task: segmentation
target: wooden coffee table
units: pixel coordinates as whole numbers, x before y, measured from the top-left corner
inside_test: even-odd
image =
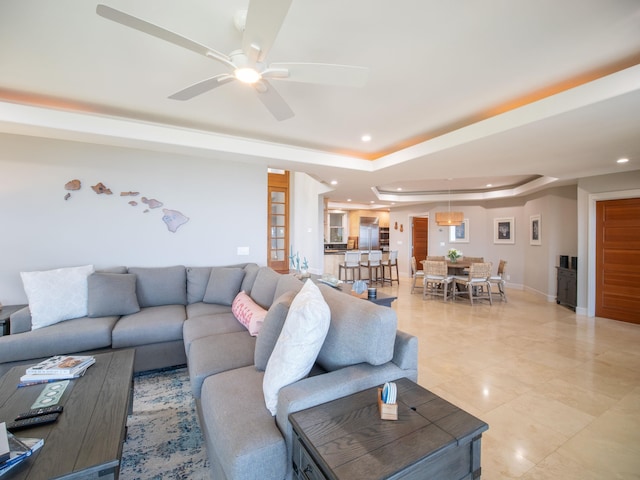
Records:
[[[293,464],[294,478],[318,480],[359,479],[413,479],[466,480],[480,478],[481,435],[489,427],[486,423],[407,379],[401,379],[395,382],[398,388],[398,420],[381,420],[377,404],[377,387],[289,415],[293,430]]]
[[[127,417],[131,410],[132,400],[134,350],[122,350],[95,355],[96,363],[89,368],[83,377],[70,381],[59,403],[64,406],[64,410],[55,423],[16,432],[16,436],[44,438],[44,446],[28,459],[9,473],[7,478],[35,480],[55,479],[92,479],[109,480],[118,478],[122,446],[125,439]],[[17,388],[18,380],[25,372],[25,366],[11,368],[0,380],[0,421],[12,421],[19,413],[28,411],[46,384]]]

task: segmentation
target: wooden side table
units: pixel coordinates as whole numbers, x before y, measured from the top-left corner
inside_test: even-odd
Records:
[[[489,428],[486,423],[407,379],[396,380],[398,391],[398,420],[380,420],[377,403],[377,388],[373,388],[302,411],[291,414],[289,418],[294,430],[293,449],[293,466],[294,478],[319,480],[328,479],[414,479],[431,478],[443,480],[478,479],[480,475],[481,435]]]
[[[0,336],[9,335],[10,333],[10,316],[17,311],[27,306],[28,305],[3,305],[0,311]]]

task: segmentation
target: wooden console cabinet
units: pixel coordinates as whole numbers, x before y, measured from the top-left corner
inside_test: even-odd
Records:
[[[577,304],[577,270],[561,267],[557,267],[557,299],[556,297],[557,304],[562,304],[570,307],[575,311]]]
[[[377,387],[291,414],[289,418],[293,428],[293,476],[295,480],[349,480],[356,479],[379,480],[406,480],[427,479],[450,480],[478,480],[481,475],[481,438],[488,425],[484,422],[407,379],[396,380],[398,391],[398,420],[381,420],[377,403]]]

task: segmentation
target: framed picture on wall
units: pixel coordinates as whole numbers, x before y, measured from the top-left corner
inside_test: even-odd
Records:
[[[514,217],[506,217],[502,218],[494,218],[494,244],[515,244],[515,224]]]
[[[469,219],[465,218],[460,226],[449,226],[449,243],[469,243]]]
[[[530,245],[541,245],[541,218],[540,214],[530,216]]]

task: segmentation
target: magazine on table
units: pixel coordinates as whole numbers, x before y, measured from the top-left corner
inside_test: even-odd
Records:
[[[94,357],[90,356],[64,355],[58,355],[43,361],[27,369],[25,374],[34,375],[73,375],[80,372],[93,363],[95,363]]]
[[[48,375],[38,374],[26,374],[20,377],[20,382],[17,387],[25,386],[34,385],[45,383],[52,383],[47,380],[51,380],[55,381],[75,379],[83,376],[89,366],[96,362],[93,362],[88,365],[78,372],[74,374],[52,374]]]
[[[0,476],[2,476],[10,470],[17,466],[29,457],[36,451],[43,446],[44,440],[40,438],[33,438],[17,437],[7,431],[10,451],[10,457],[0,464]]]

